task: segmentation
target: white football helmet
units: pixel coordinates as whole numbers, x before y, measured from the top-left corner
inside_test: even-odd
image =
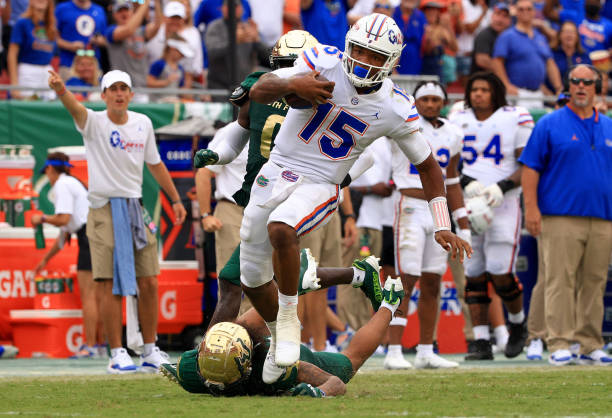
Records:
[[[465,200],[465,205],[468,215],[468,220],[469,220],[472,232],[476,235],[482,234],[490,227],[493,220],[493,211],[487,203],[486,197],[480,195]]]
[[[357,87],[365,87],[372,86],[381,82],[390,75],[397,63],[403,48],[403,39],[402,32],[392,18],[382,14],[375,13],[359,19],[347,32],[343,57],[343,67],[352,84]],[[388,57],[382,67],[377,67],[357,60],[351,57],[353,45],[357,45]]]

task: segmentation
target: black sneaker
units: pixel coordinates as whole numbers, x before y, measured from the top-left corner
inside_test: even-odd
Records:
[[[516,357],[521,354],[525,345],[528,335],[526,321],[525,319],[522,323],[518,324],[508,323],[509,336],[508,341],[506,345],[504,354],[508,358],[512,358]]]
[[[493,360],[492,346],[489,340],[482,339],[478,339],[472,343],[472,347],[473,351],[466,356],[465,359],[466,361],[483,360]]]

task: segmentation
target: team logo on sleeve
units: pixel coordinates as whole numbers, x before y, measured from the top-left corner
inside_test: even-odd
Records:
[[[264,187],[268,185],[269,181],[265,176],[261,175],[259,175],[256,180],[257,185],[261,187]]]
[[[288,170],[286,170],[282,172],[281,175],[283,179],[289,182],[295,182],[299,179],[299,175],[296,174]]]

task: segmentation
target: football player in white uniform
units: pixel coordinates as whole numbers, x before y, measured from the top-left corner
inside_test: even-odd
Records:
[[[499,78],[491,73],[475,73],[467,82],[465,96],[465,109],[453,114],[451,121],[463,129],[464,133],[462,184],[466,198],[482,195],[494,210],[494,216],[490,226],[484,233],[471,237],[475,250],[474,257],[465,263],[466,280],[466,301],[470,307],[475,339],[475,351],[467,356],[466,360],[493,359],[489,329],[487,283],[491,281],[496,292],[503,301],[508,313],[510,335],[504,351],[507,358],[516,357],[521,353],[527,337],[521,285],[514,273],[521,229],[520,184],[520,166],[517,160],[531,133],[534,123],[530,114],[525,108],[508,106],[505,97],[505,87]]]
[[[458,363],[447,360],[435,354],[433,350],[434,330],[438,315],[441,278],[447,268],[447,253],[434,240],[434,224],[431,218],[420,178],[417,170],[397,148],[397,144],[393,144],[392,161],[392,177],[400,194],[395,204],[395,218],[394,225],[396,270],[400,273],[406,293],[410,295],[416,283],[420,279],[420,294],[418,304],[418,310],[420,337],[415,362],[415,368],[445,368],[458,367]],[[440,113],[447,99],[446,91],[440,83],[428,81],[419,83],[414,90],[415,103],[420,117],[420,126],[423,135],[427,140],[444,174],[449,202],[453,217],[458,226],[457,234],[470,243],[471,235],[466,210],[464,206],[458,168],[461,155],[463,132],[455,125],[440,117]],[[400,341],[406,324],[407,302],[404,302],[403,317],[396,315],[390,325],[390,348],[396,340]],[[403,363],[396,358],[400,353],[393,353],[389,350],[384,362],[385,368],[398,368]]]
[[[275,381],[283,372],[282,366],[292,365],[299,358],[300,326],[297,316],[297,291],[299,267],[299,236],[325,224],[338,205],[339,184],[367,145],[383,135],[393,139],[419,171],[434,222],[435,240],[459,259],[472,252],[470,245],[451,232],[442,173],[427,143],[419,132],[418,115],[411,96],[395,86],[389,77],[402,51],[402,32],[391,18],[376,13],[361,19],[347,32],[345,53],[331,46],[320,45],[305,52],[296,61],[294,67],[280,69],[262,76],[250,91],[250,100],[262,103],[268,103],[294,93],[313,105],[305,109],[290,109],[277,136],[268,162],[261,169],[251,192],[251,199],[245,211],[241,231],[241,282],[246,293],[271,330],[272,342],[264,368],[264,381]],[[319,73],[329,81],[317,80]],[[279,285],[272,281],[272,269]]]

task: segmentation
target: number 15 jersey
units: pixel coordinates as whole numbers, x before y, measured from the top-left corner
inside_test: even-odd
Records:
[[[337,48],[323,45],[319,45],[302,53],[296,60],[294,67],[277,70],[272,73],[282,78],[309,73],[314,70],[320,71],[321,75],[335,83],[332,99],[327,103],[306,109],[290,109],[275,140],[275,146],[270,155],[270,160],[279,165],[288,168],[313,180],[340,184],[353,164],[366,147],[379,137],[386,136],[396,141],[402,150],[412,155],[413,163],[418,164],[427,158],[431,151],[424,140],[424,147],[418,146],[417,141],[422,141],[419,136],[412,136],[419,128],[418,123],[419,117],[412,97],[394,85],[390,79],[385,79],[379,89],[368,94],[358,94],[343,69],[342,54]]]
[[[463,174],[474,178],[486,186],[497,182],[510,176],[518,167],[518,161],[515,155],[515,150],[525,146],[533,128],[534,122],[529,112],[523,107],[504,106],[495,111],[490,117],[483,121],[477,119],[472,109],[467,109],[457,112],[450,117],[451,122],[461,128],[464,133],[462,159],[463,157]]]

